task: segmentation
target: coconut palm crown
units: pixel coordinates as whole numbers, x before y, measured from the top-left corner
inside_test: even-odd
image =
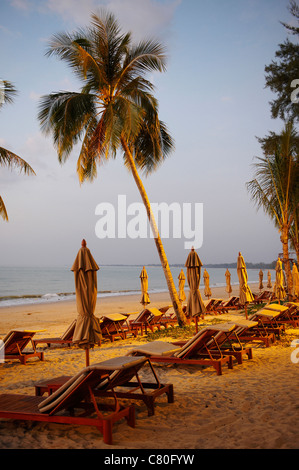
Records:
[[[101,18],[93,13],[91,27],[71,34],[57,34],[52,39],[46,55],[55,55],[68,64],[83,83],[81,92],[60,92],[47,95],[41,98],[39,117],[42,130],[46,133],[52,133],[60,162],[64,162],[70,154],[75,144],[82,142],[77,167],[80,182],[96,177],[98,164],[110,157],[115,157],[118,149],[123,150],[126,163],[127,157],[122,144],[125,140],[131,150],[136,166],[148,172],[154,169],[169,153],[173,148],[173,142],[167,131],[165,124],[158,119],[158,104],[152,93],[153,85],[144,78],[145,73],[165,70],[165,57],[164,48],[158,43],[150,40],[141,42],[136,46],[132,45],[131,34],[121,34],[119,27],[112,14],[104,14]]]
[[[258,139],[262,147],[264,153],[264,157],[259,157],[254,165],[255,169],[255,178],[247,183],[247,188],[250,194],[251,198],[256,204],[257,208],[262,208],[265,212],[274,222],[280,233],[280,237],[282,244],[288,288],[290,293],[292,290],[292,279],[291,270],[289,262],[289,251],[288,247],[292,232],[292,228],[296,222],[296,213],[298,212],[299,198],[299,161],[298,157],[299,153],[299,138],[292,121],[286,123],[284,128],[279,136],[272,132],[265,139]]]

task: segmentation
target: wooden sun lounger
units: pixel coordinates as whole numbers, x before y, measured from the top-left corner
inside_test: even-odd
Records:
[[[167,394],[168,403],[173,403],[174,399],[173,384],[161,384],[149,358],[141,357],[141,361],[126,370],[123,370],[121,377],[117,374],[110,374],[109,380],[95,388],[94,393],[95,397],[107,396],[115,396],[121,399],[140,400],[144,402],[148,410],[148,416],[154,415],[154,405],[155,399],[163,394]],[[61,376],[50,380],[46,380],[35,384],[36,395],[40,396],[47,392],[50,395],[66,382],[71,377]],[[121,365],[127,363],[132,363],[129,356],[115,358],[99,363],[98,366],[114,371]],[[145,382],[140,379],[138,372],[146,363],[150,367],[154,380],[153,382]]]
[[[222,365],[227,364],[230,369],[233,367],[233,363],[231,355],[225,355],[218,346],[217,340],[214,338],[219,331],[219,325],[212,325],[202,329],[181,347],[177,344],[173,343],[169,343],[162,341],[156,341],[137,346],[127,354],[135,356],[142,355],[149,357],[153,363],[158,362],[178,364],[188,364],[209,366],[210,365],[214,367],[218,375],[222,375]],[[209,343],[211,339],[214,339],[216,349],[209,347]],[[228,332],[234,328],[234,325],[226,326]]]
[[[124,383],[131,371],[140,368],[146,361],[145,357],[137,358],[124,357],[110,360],[84,368],[76,375],[65,382],[48,397],[11,394],[0,394],[0,418],[18,420],[43,421],[43,422],[93,426],[97,427],[103,434],[103,439],[106,444],[112,444],[112,430],[113,424],[123,418],[127,418],[127,422],[130,426],[135,427],[135,410],[133,405],[123,407],[114,393],[114,388]],[[94,390],[105,386],[113,395],[113,406],[99,403]],[[102,397],[108,397],[112,396],[103,392]],[[103,410],[110,413],[104,415]]]
[[[166,329],[170,326],[174,327],[173,326],[179,323],[178,322],[176,315],[172,307],[172,305],[167,305],[169,306],[162,307],[158,309],[158,310],[162,312],[163,314],[159,320],[158,321],[160,325],[165,327]],[[184,313],[186,311],[186,307],[182,307]],[[168,310],[170,309],[172,309],[169,313]]]
[[[277,310],[271,310],[263,307],[263,308],[254,313],[249,319],[254,321],[258,320],[258,326],[254,329],[260,329],[264,331],[271,332],[279,339],[281,335],[285,330],[285,324],[278,324],[276,320],[279,316],[281,312]]]
[[[233,356],[237,360],[238,364],[243,364],[243,357],[246,355],[248,359],[252,359],[253,357],[252,347],[244,346],[240,340],[239,335],[240,332],[250,329],[258,325],[257,321],[235,319],[232,323],[235,327],[228,331],[227,332],[226,328],[222,329],[220,324],[220,331],[215,337],[217,344],[213,344],[214,341],[208,346],[214,348],[218,346],[223,352],[224,354]],[[229,326],[231,323],[228,323]]]
[[[152,308],[147,308],[143,309],[136,319],[129,321],[129,325],[132,332],[138,333],[140,332],[142,336],[143,333],[147,334],[148,330],[154,333],[154,327],[160,329],[162,325],[159,323],[160,319],[164,316],[165,312],[166,311],[162,311],[155,307],[150,307]]]
[[[44,360],[44,352],[37,352],[33,339],[33,335],[34,336],[38,330],[11,330],[5,337],[3,340],[2,346],[0,346],[4,348],[4,356],[5,360],[18,359],[25,366],[28,358],[36,357],[42,361]],[[32,350],[24,350],[30,343],[32,347]]]
[[[222,300],[222,301],[216,308],[218,312],[222,313],[226,313],[230,310],[233,310],[240,309],[239,300],[239,298],[235,296],[233,296],[226,300]]]
[[[271,291],[265,290],[260,293],[256,294],[255,293],[254,303],[258,303],[257,304],[265,302],[271,300],[273,296],[273,292]]]
[[[299,304],[297,305],[294,303],[289,302],[284,305],[281,305],[276,303],[268,304],[263,307],[263,310],[279,312],[279,315],[276,316],[275,320],[277,324],[289,324],[296,328],[299,326]]]
[[[127,321],[127,316],[117,313],[107,314],[101,317],[100,324],[103,339],[108,339],[112,342],[114,342],[114,339],[118,337],[121,339],[126,339],[126,335],[127,331],[124,327]]]
[[[249,318],[250,321],[257,321],[258,325],[249,329],[247,328],[240,329],[238,332],[238,336],[241,341],[254,341],[263,342],[267,348],[276,341],[276,336],[279,336],[282,330],[276,327],[275,321],[275,317],[280,313],[276,312],[267,311],[262,309],[257,312],[251,315]]]
[[[206,310],[205,314],[215,314],[219,313],[217,310],[217,308],[221,303],[224,300],[222,299],[215,298],[211,298],[207,301],[204,301],[205,306]]]
[[[236,359],[239,365],[243,363],[243,357],[246,356],[251,360],[253,356],[252,347],[247,346],[243,344],[238,335],[242,331],[245,329],[247,330],[254,327],[258,325],[258,321],[252,321],[240,319],[233,320],[234,321],[217,325],[214,325],[215,330],[217,329],[218,331],[212,339],[208,343],[207,345],[209,349],[216,350],[220,349],[224,355],[230,355]],[[172,344],[183,346],[187,342],[180,341],[179,342],[175,342]]]
[[[49,338],[51,337],[45,338],[38,338],[34,340],[33,341],[35,345],[36,346],[42,343],[46,343],[49,348],[52,344],[67,344],[69,347],[73,342],[73,336],[76,324],[76,320],[74,320],[69,326],[65,332],[59,337]]]

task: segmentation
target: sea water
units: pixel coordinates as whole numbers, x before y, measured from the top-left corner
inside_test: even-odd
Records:
[[[49,302],[55,302],[63,300],[74,299],[75,295],[74,273],[67,267],[0,267],[0,307],[15,305]],[[133,294],[141,292],[140,277],[142,266],[115,265],[109,266],[103,265],[97,273],[98,287],[98,296],[102,297]],[[167,286],[163,271],[161,266],[146,266],[148,277],[148,293],[167,292]],[[210,278],[210,288],[226,286],[225,272],[226,268],[207,268]],[[186,268],[182,266],[170,266],[175,285],[178,289],[178,278],[179,274],[182,268],[186,277]],[[259,269],[248,269],[248,283],[254,283],[259,282]],[[231,285],[239,284],[236,268],[229,268],[231,275]],[[268,270],[264,270],[264,287],[266,287]],[[202,267],[201,275],[200,288],[204,287]],[[275,277],[275,271],[270,271],[273,281]],[[188,284],[186,279],[185,287],[188,292]]]

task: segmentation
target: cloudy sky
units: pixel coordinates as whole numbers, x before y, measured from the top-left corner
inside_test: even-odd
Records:
[[[45,53],[50,37],[55,33],[73,30],[89,24],[91,13],[104,6],[116,15],[124,31],[131,30],[136,41],[142,38],[155,37],[166,45],[168,53],[168,67],[165,73],[149,77],[155,84],[161,119],[165,121],[176,145],[174,153],[149,177],[141,175],[151,203],[176,203],[181,212],[181,238],[174,238],[171,224],[169,238],[162,238],[169,263],[183,263],[187,257],[184,206],[189,205],[198,237],[203,236],[203,244],[197,251],[204,264],[236,261],[238,252],[242,252],[246,262],[273,261],[281,250],[279,235],[271,223],[261,211],[257,212],[247,193],[245,183],[252,178],[254,156],[262,156],[256,136],[263,137],[270,131],[280,131],[283,123],[270,117],[269,101],[274,97],[265,87],[264,67],[273,60],[279,43],[285,40],[287,33],[280,21],[291,22],[287,0],[12,0],[0,0],[0,78],[13,82],[19,93],[13,104],[2,107],[0,115],[0,144],[21,156],[34,168],[36,175],[28,177],[4,168],[0,169],[0,193],[5,202],[10,222],[0,221],[0,264],[12,266],[60,266],[71,265],[83,238],[100,264],[146,264],[159,262],[153,239],[147,238],[108,238],[98,239],[96,228],[103,220],[95,208],[107,204],[114,208],[116,221],[120,210],[118,200],[125,201],[126,219],[128,225],[134,218],[131,208],[141,201],[132,177],[124,167],[121,158],[109,161],[99,169],[97,180],[79,185],[76,173],[77,148],[65,165],[60,165],[50,137],[41,134],[37,118],[39,97],[54,91],[79,89],[79,83],[67,66],[54,57],[46,58]],[[203,207],[203,225],[195,222],[195,208]]]

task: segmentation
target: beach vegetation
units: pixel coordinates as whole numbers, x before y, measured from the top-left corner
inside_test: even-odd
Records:
[[[78,92],[62,91],[46,95],[41,98],[38,117],[43,133],[52,135],[60,163],[65,163],[76,144],[81,145],[77,162],[77,172],[80,184],[87,180],[92,182],[97,175],[97,167],[109,159],[121,154],[125,166],[131,172],[139,191],[154,233],[154,238],[167,283],[171,299],[180,325],[185,324],[185,317],[180,304],[164,248],[156,226],[151,207],[144,185],[139,175],[139,171],[147,175],[156,169],[174,149],[174,142],[164,122],[159,119],[157,100],[154,95],[154,86],[145,76],[151,73],[166,71],[166,56],[164,46],[157,41],[149,39],[133,44],[131,33],[122,33],[119,24],[113,15],[103,10],[101,13],[92,15],[90,27],[70,33],[61,33],[53,36],[47,51],[47,56],[56,56],[69,66],[82,83],[82,89]]]
[[[34,170],[31,167],[26,161],[11,151],[3,147],[0,147],[0,166],[18,169],[28,175],[35,174]],[[0,80],[0,109],[7,103],[12,103],[14,98],[18,92],[15,87],[10,81],[4,80]],[[2,197],[0,195],[0,216],[6,221],[8,221],[8,215],[7,210]]]
[[[256,157],[257,162],[253,164],[255,173],[254,178],[246,184],[249,194],[256,205],[258,209],[262,208],[266,214],[270,217],[279,231],[282,245],[283,255],[288,291],[292,293],[292,278],[291,267],[289,261],[289,242],[294,231],[298,230],[299,180],[299,137],[292,121],[288,121],[280,134],[272,132],[264,138],[257,138],[260,144],[264,155],[263,157]]]
[[[299,98],[299,45],[297,40],[299,35],[299,7],[296,2],[292,0],[289,5],[289,9],[294,19],[292,24],[282,23],[290,35],[292,40],[288,38],[281,44],[275,54],[275,59],[269,65],[265,66],[265,86],[277,95],[270,103],[271,114],[273,118],[280,118],[285,121],[292,120],[297,123],[299,122],[299,108],[298,104]]]

